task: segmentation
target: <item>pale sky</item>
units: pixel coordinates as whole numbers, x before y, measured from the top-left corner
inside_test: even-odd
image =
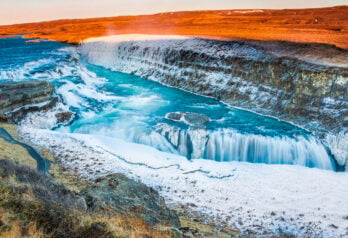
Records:
[[[331,6],[340,5],[348,5],[348,0],[255,0],[164,0],[0,0],[0,25],[28,22],[34,22],[46,20],[50,20],[68,18],[79,18],[100,17],[124,15],[133,15],[186,10],[203,10],[238,9],[264,9],[273,8],[277,9],[282,8],[310,8]]]

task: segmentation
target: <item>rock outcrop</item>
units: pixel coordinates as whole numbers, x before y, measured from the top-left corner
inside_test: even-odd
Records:
[[[176,227],[180,226],[179,220],[177,214],[167,208],[164,199],[159,196],[158,192],[151,188],[150,188],[139,182],[132,180],[121,174],[113,174],[100,178],[96,179],[95,184],[85,189],[80,193],[86,198],[88,209],[106,211],[110,209],[123,215],[131,215],[137,218],[141,218],[148,224],[152,226],[158,224]]]
[[[175,37],[150,37],[150,41],[146,36],[142,38],[138,36],[132,40],[132,36],[128,37],[115,36],[111,37],[92,39],[84,43],[80,48],[83,57],[91,63],[109,68],[113,70],[130,73],[195,93],[216,98],[229,104],[280,118],[297,124],[315,133],[323,142],[329,146],[337,161],[342,165],[348,165],[348,152],[343,143],[348,140],[348,51],[330,47],[329,52],[338,52],[346,57],[341,57],[339,63],[332,62],[329,64],[313,55],[295,52],[294,45],[288,46],[285,42],[283,45],[291,48],[291,53],[287,54],[280,44],[262,46],[261,42],[233,41],[220,41]],[[310,45],[297,44],[305,52]],[[336,137],[340,134],[340,140],[332,139]],[[333,141],[341,143],[333,145]],[[330,141],[326,138],[330,135]]]
[[[210,121],[210,118],[202,114],[193,113],[189,112],[171,112],[173,113],[168,113],[166,116],[167,119],[174,121],[181,121],[188,125],[189,126],[191,126],[195,128],[205,128],[205,124]]]
[[[32,111],[36,111],[46,109],[54,106],[58,99],[54,95],[54,85],[45,81],[26,81],[24,82],[0,82],[0,120],[5,121],[17,121],[23,118],[25,114]]]
[[[187,112],[171,112],[165,116],[167,120],[175,122],[179,122],[182,126],[175,125],[171,125],[167,123],[158,123],[155,127],[156,131],[167,139],[176,150],[182,155],[190,159],[198,158],[202,158],[208,139],[208,133],[205,126],[210,120],[210,118],[202,114]],[[181,128],[185,127],[186,129]]]
[[[29,167],[21,165],[12,160],[0,158],[0,237],[19,237],[28,236],[51,237],[129,237],[131,233],[136,237],[150,237],[150,233],[155,237],[169,237],[168,233],[162,232],[154,229],[156,225],[162,225],[170,230],[172,225],[176,229],[180,227],[179,219],[175,212],[169,210],[158,193],[142,184],[128,179],[121,175],[114,175],[100,179],[96,184],[91,184],[86,181],[76,178],[74,184],[86,188],[82,191],[72,190],[64,184],[57,183],[56,177],[44,175]]]

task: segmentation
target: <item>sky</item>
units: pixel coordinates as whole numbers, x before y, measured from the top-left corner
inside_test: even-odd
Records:
[[[304,8],[310,8],[341,5],[348,5],[348,0],[256,0],[166,0],[0,0],[0,25],[49,20],[69,18],[79,18],[100,17],[126,15],[150,14],[155,13],[188,10],[209,10],[232,9],[260,9]]]

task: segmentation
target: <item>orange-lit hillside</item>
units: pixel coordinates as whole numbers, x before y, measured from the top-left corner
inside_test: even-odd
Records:
[[[262,40],[279,40],[301,42],[312,42],[333,44],[342,48],[348,48],[348,6],[341,6],[329,8],[280,10],[239,10],[205,11],[178,12],[150,15],[87,19],[62,20],[38,23],[13,25],[11,26],[0,26],[0,35],[13,34],[29,34],[25,37],[35,37],[55,40],[72,43],[77,43],[87,38],[115,34],[127,34],[131,33],[148,34],[175,34],[200,36],[205,37]]]

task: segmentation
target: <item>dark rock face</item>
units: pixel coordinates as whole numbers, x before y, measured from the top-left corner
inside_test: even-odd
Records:
[[[73,113],[71,112],[63,112],[55,114],[56,119],[57,117],[57,122],[60,123],[65,123],[71,121],[73,117]]]
[[[201,158],[202,152],[206,146],[208,134],[206,130],[206,125],[211,119],[205,115],[196,113],[186,112],[172,112],[165,115],[166,119],[176,122],[180,123],[188,128],[188,130],[183,129],[179,126],[171,125],[167,123],[158,123],[155,127],[157,132],[166,138],[176,150],[178,150],[180,154],[190,159],[197,158]]]
[[[340,130],[346,122],[348,110],[348,68],[330,67],[312,64],[285,57],[279,58],[266,55],[260,59],[249,59],[238,56],[227,56],[227,58],[221,58],[203,54],[198,55],[193,52],[177,52],[173,51],[162,58],[176,59],[168,62],[173,67],[177,67],[181,70],[175,75],[163,73],[161,82],[207,96],[211,96],[234,105],[274,115],[300,124],[314,120],[318,121],[326,128],[331,131]],[[216,82],[207,79],[210,74],[216,74]]]
[[[27,113],[33,111],[43,110],[54,106],[58,99],[53,96],[54,92],[54,87],[52,84],[45,81],[27,81],[25,82],[0,82],[0,120],[5,121],[9,121],[11,122],[20,120]]]
[[[122,214],[143,218],[146,223],[152,226],[159,224],[168,225],[176,227],[180,226],[179,220],[177,214],[167,208],[164,199],[159,196],[158,192],[151,188],[150,188],[139,182],[132,180],[121,174],[113,174],[102,178],[96,179],[95,186],[87,188],[80,193],[86,198],[88,208],[95,210],[105,210],[109,207]]]

